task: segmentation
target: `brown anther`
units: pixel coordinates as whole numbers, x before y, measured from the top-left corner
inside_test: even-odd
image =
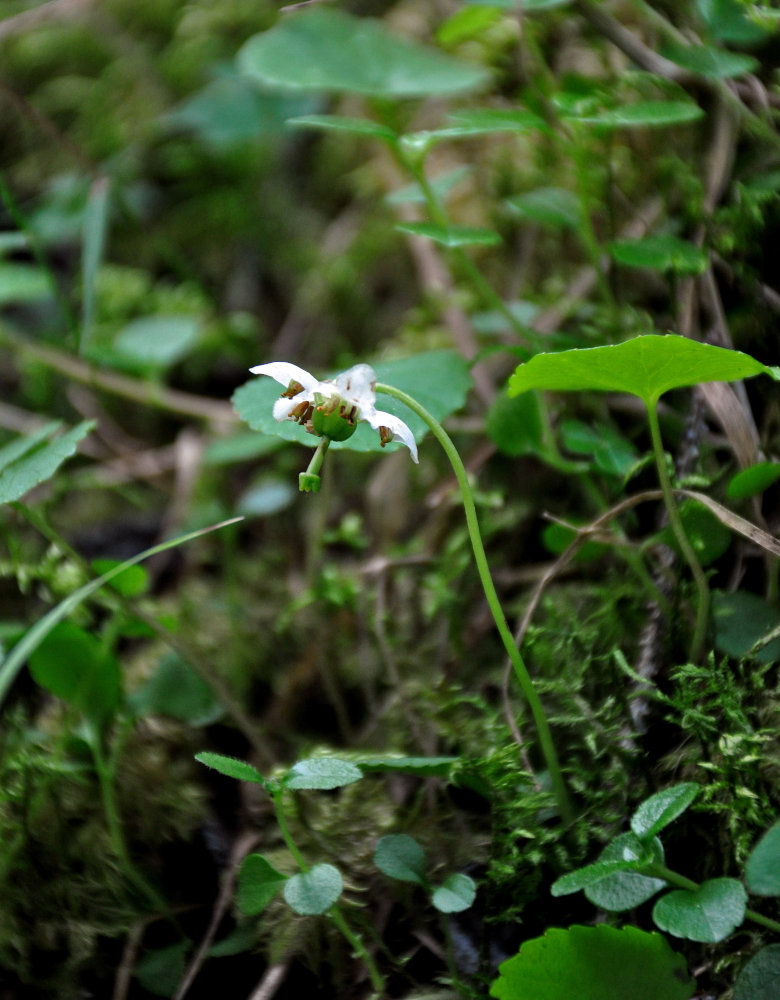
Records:
[[[349,424],[354,425],[357,411],[357,407],[353,405],[348,411],[343,403],[342,403],[339,409],[339,416],[347,421]]]
[[[309,420],[313,411],[313,407],[311,403],[307,401],[303,401],[290,411],[289,417],[294,420],[303,425]]]
[[[299,382],[295,380],[291,380],[286,390],[282,393],[280,398],[292,398],[304,391],[304,386]]]
[[[389,428],[382,426],[379,427],[380,441],[380,445],[383,449],[393,438],[393,432]]]

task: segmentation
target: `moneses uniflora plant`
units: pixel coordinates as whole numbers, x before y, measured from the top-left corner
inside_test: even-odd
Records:
[[[376,374],[368,364],[358,364],[328,381],[320,381],[303,369],[288,362],[273,362],[256,366],[250,369],[253,374],[269,376],[286,387],[280,398],[274,403],[273,416],[277,421],[292,420],[297,422],[309,432],[322,438],[308,468],[299,478],[300,489],[304,492],[318,492],[320,485],[319,471],[326,451],[331,441],[345,441],[353,435],[359,421],[365,421],[379,433],[382,446],[397,437],[408,447],[414,461],[418,462],[417,446],[410,428],[395,415],[376,409]]]

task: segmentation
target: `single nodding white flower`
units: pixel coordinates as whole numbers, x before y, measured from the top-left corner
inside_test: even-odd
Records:
[[[334,441],[347,440],[354,432],[358,422],[365,421],[379,433],[382,447],[396,437],[409,449],[413,461],[418,462],[417,446],[411,431],[404,422],[392,414],[376,409],[375,402],[376,375],[369,365],[359,364],[327,381],[320,381],[302,368],[288,362],[274,362],[256,366],[250,369],[253,374],[269,376],[286,387],[281,397],[274,403],[273,416],[278,421],[295,420],[311,433]]]

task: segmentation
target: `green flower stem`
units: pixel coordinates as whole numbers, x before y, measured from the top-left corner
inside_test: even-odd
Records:
[[[703,649],[708,621],[710,596],[707,580],[698,558],[686,534],[674,497],[665,457],[657,412],[657,401],[646,401],[653,450],[660,484],[671,527],[681,551],[692,572],[697,592],[697,609],[693,635],[689,649],[689,659],[694,663],[699,662]]]
[[[699,890],[700,885],[661,864],[654,864],[643,870],[642,874],[663,879],[670,884],[682,889],[694,892]],[[746,918],[780,934],[780,923],[746,907],[745,912]]]
[[[361,958],[366,966],[374,989],[380,997],[384,996],[385,990],[385,982],[383,977],[359,935],[351,929],[338,905],[334,904],[327,912],[327,914],[352,947],[355,954]],[[308,872],[310,868],[291,835],[285,814],[283,801],[285,792],[283,788],[277,787],[272,793],[276,817],[281,834],[288,849],[302,872]]]
[[[424,421],[446,453],[458,481],[470,539],[480,580],[496,626],[534,720],[541,748],[549,773],[553,791],[563,822],[568,824],[573,820],[573,813],[549,726],[543,707],[505,617],[490,572],[481,535],[472,491],[464,465],[455,446],[439,422],[414,399],[395,387],[378,383],[375,391],[397,399],[406,405]]]
[[[330,444],[330,438],[323,436],[320,440],[311,459],[306,471],[299,475],[299,490],[302,492],[318,492],[320,488],[320,478],[319,473],[323,463],[324,458]]]

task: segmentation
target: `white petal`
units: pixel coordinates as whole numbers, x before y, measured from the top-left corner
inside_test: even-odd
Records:
[[[267,375],[286,387],[293,381],[300,383],[305,389],[311,392],[316,391],[320,383],[308,372],[293,364],[285,362],[274,362],[260,365],[250,368],[251,373],[259,375]]]
[[[278,399],[274,402],[272,414],[275,420],[279,422],[290,418],[293,409],[298,406],[300,402],[304,401],[304,395],[300,394],[292,398],[287,398],[283,397]]]
[[[372,408],[370,412],[363,412],[363,418],[369,423],[371,427],[377,430],[381,427],[385,427],[408,448],[415,463],[419,462],[416,442],[410,428],[399,418],[392,414]]]
[[[376,376],[374,371],[368,364],[359,364],[338,375],[333,380],[332,385],[336,387],[338,394],[347,401],[354,404],[357,408],[361,417],[374,408]]]

